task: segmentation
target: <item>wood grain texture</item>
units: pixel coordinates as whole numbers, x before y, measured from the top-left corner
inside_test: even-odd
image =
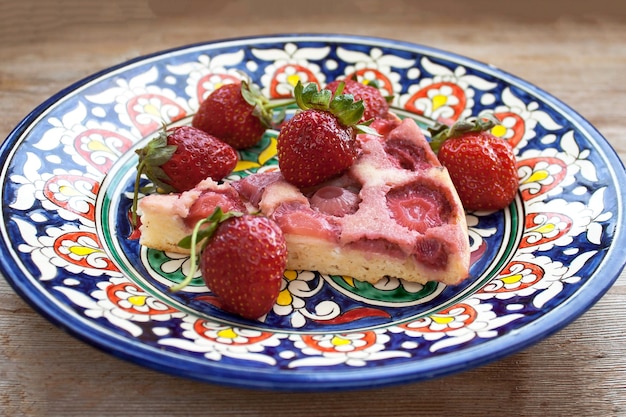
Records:
[[[616,149],[622,161],[626,161],[626,14],[619,2],[604,0],[589,2],[530,1],[522,5],[507,1],[496,7],[485,1],[333,1],[325,0],[309,1],[243,0],[212,2],[193,0],[124,2],[5,0],[0,3],[0,133],[2,139],[37,105],[67,86],[99,70],[142,55],[192,43],[234,37],[290,32],[343,33],[384,37],[429,45],[495,65],[532,83],[558,97],[590,121]],[[310,416],[413,415],[626,416],[626,276],[623,271],[617,282],[595,306],[568,327],[524,351],[476,369],[430,381],[378,389],[331,393],[272,393],[215,386],[166,375],[131,364],[94,349],[46,321],[13,292],[6,282],[0,279],[0,415],[93,416],[113,415]]]

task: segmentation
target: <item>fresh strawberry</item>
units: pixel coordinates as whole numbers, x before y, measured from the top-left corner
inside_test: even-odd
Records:
[[[205,99],[201,103],[197,112],[192,119],[193,126],[219,138],[237,149],[242,149],[254,146],[260,141],[266,129],[272,126],[273,120],[273,108],[279,105],[285,106],[286,102],[270,104],[269,100],[263,96],[258,88],[245,80],[240,83],[226,84],[215,90]]]
[[[201,181],[210,177],[215,181],[219,181],[231,173],[238,161],[237,153],[231,146],[213,136],[191,126],[181,126],[162,131],[144,147],[135,151],[139,157],[135,185],[135,192],[133,204],[133,222],[136,223],[136,207],[139,189],[140,177],[145,174],[154,185],[156,191],[164,193],[175,192],[183,192],[191,189]]]
[[[343,94],[352,94],[355,100],[363,100],[365,109],[361,122],[372,119],[387,118],[389,111],[389,97],[384,97],[375,85],[365,84],[356,80],[351,78],[343,80],[336,80],[326,85],[326,89],[330,90],[334,93],[342,82],[345,83]]]
[[[465,209],[470,210],[497,210],[507,207],[514,199],[519,186],[519,181],[513,149],[506,141],[490,133],[490,129],[498,123],[494,117],[480,117],[457,122],[451,126],[440,126],[430,131],[433,135],[431,145],[442,165],[448,169],[450,176]]]
[[[221,308],[248,319],[257,319],[270,311],[278,296],[287,259],[287,247],[283,233],[274,221],[266,217],[234,212],[223,213],[218,207],[212,215],[197,223],[193,234],[180,242],[181,246],[191,248],[191,258],[196,260],[195,249],[201,240],[200,269],[206,284],[219,299]],[[193,277],[195,267],[184,281],[170,289],[175,292],[185,287]]]
[[[294,115],[294,117],[284,123],[277,139],[277,150],[279,167],[285,179],[298,187],[306,187],[315,185],[340,174],[354,163],[358,153],[356,141],[357,129],[368,129],[364,126],[355,125],[361,120],[364,110],[363,101],[354,101],[353,96],[342,94],[343,87],[340,85],[335,94],[325,89],[318,91],[316,83],[309,83],[304,87],[299,81],[294,90],[294,96],[298,105],[302,110]]]

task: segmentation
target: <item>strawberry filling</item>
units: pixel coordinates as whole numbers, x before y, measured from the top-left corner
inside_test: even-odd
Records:
[[[448,254],[443,243],[434,238],[419,238],[416,242],[414,254],[413,255],[417,261],[430,266],[435,269],[441,269],[445,268],[448,262]]]
[[[319,213],[304,204],[300,202],[295,201],[289,203],[281,204],[274,212],[272,216],[284,233],[318,238],[326,240],[337,241],[338,237],[338,233],[337,228],[330,223]]]
[[[321,188],[314,193],[310,199],[311,207],[321,213],[333,216],[342,217],[348,214],[353,214],[358,208],[360,199],[356,193],[348,189],[341,187],[332,185],[328,185]]]
[[[401,124],[401,120],[397,118],[393,117],[383,118],[376,119],[369,125],[381,135],[385,137],[389,135],[389,133],[395,129]]]
[[[233,182],[232,185],[240,195],[256,207],[258,207],[264,192],[267,186],[282,179],[282,174],[277,171],[272,171],[270,172],[258,173],[254,175],[251,175],[238,181]]]
[[[245,212],[246,208],[235,191],[229,188],[222,190],[206,190],[202,192],[189,208],[189,214],[184,218],[184,222],[187,227],[193,228],[197,222],[211,215],[217,207],[221,207],[223,212],[234,211]]]
[[[387,205],[391,212],[394,219],[400,224],[410,229],[423,234],[430,228],[441,226],[449,221],[452,211],[452,206],[446,197],[439,190],[421,182],[415,182],[393,189],[386,195]]]
[[[348,246],[353,249],[361,251],[365,253],[380,254],[400,259],[403,259],[406,255],[402,249],[396,244],[384,239],[373,239],[363,238],[359,240],[351,243]]]
[[[389,158],[396,167],[408,170],[415,171],[429,168],[431,165],[427,159],[423,148],[417,146],[411,141],[403,139],[385,142],[385,150],[387,153]]]

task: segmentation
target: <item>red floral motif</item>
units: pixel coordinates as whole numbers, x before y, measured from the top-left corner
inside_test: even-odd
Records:
[[[480,292],[489,293],[504,293],[512,291],[519,291],[532,286],[543,279],[545,272],[543,268],[533,263],[522,261],[513,261],[497,276],[497,280],[504,285],[495,285],[492,283],[482,288]]]
[[[392,83],[386,75],[381,72],[377,69],[373,68],[365,68],[357,70],[353,73],[346,76],[346,78],[355,78],[360,81],[367,83],[375,80],[377,83],[379,88],[384,96],[386,92],[386,94],[392,96],[394,92]],[[370,74],[374,74],[375,78],[373,80]],[[369,74],[366,78],[365,74]]]
[[[306,345],[316,350],[323,352],[337,352],[336,347],[349,344],[353,347],[352,351],[359,351],[366,350],[375,344],[377,340],[376,333],[371,331],[358,332],[358,339],[360,343],[356,344],[351,342],[355,339],[354,334],[342,334],[334,335],[329,341],[328,336],[304,335],[301,338]]]
[[[227,74],[209,73],[205,75],[198,81],[196,91],[197,89],[197,96],[200,103],[213,91],[225,84],[238,83],[242,80],[233,75]]]
[[[61,258],[74,265],[87,269],[95,269],[107,271],[118,271],[117,267],[113,264],[101,247],[100,241],[95,233],[84,231],[75,231],[62,234],[56,238],[53,244],[53,248],[56,254]]]
[[[160,129],[164,123],[178,121],[186,116],[186,110],[173,100],[162,95],[146,93],[132,97],[126,104],[128,114],[134,124],[144,136],[152,133]]]
[[[508,128],[513,131],[513,136],[506,138],[509,144],[513,147],[517,146],[523,138],[525,131],[525,121],[522,117],[515,113],[511,112],[498,112],[493,115],[502,122],[506,119],[514,119],[514,125]]]
[[[457,84],[450,82],[438,82],[427,86],[414,93],[408,100],[405,105],[405,109],[416,114],[424,114],[423,110],[419,109],[416,104],[419,100],[426,99],[430,101],[432,100],[428,96],[429,91],[434,90],[438,90],[444,87],[448,87],[452,90],[452,95],[458,99],[458,104],[446,105],[453,110],[453,115],[448,118],[454,121],[458,120],[466,106],[467,98],[464,89]],[[433,107],[437,108],[438,104],[433,102]]]
[[[149,296],[140,288],[134,284],[130,283],[121,283],[108,286],[106,290],[107,298],[118,308],[133,314],[150,315],[172,314],[179,311],[162,303],[158,305],[165,308],[156,309],[150,306],[146,301]]]
[[[291,93],[279,93],[279,86],[288,83],[289,85],[288,91],[291,91],[293,86],[298,80],[305,84],[311,82],[321,85],[319,81],[313,72],[305,66],[294,64],[286,64],[276,70],[269,85],[269,94],[270,98],[287,98],[291,97]],[[290,82],[289,77],[297,77],[297,80]],[[282,74],[287,79],[280,80]],[[294,75],[289,75],[291,73]]]
[[[227,344],[231,346],[236,345],[248,345],[257,343],[272,337],[274,333],[264,332],[247,332],[244,334],[239,334],[234,328],[228,327],[222,327],[216,328],[214,325],[203,319],[198,319],[193,324],[193,328],[196,333],[203,338],[218,343],[224,343],[219,340],[221,339],[230,341]]]
[[[100,183],[92,179],[86,177],[66,174],[68,175],[58,175],[49,179],[44,185],[43,192],[46,198],[61,208],[71,212],[91,221],[95,221],[95,211],[94,200],[100,187]],[[84,186],[80,187],[80,183],[86,183],[88,186],[86,190]]]
[[[477,311],[470,305],[463,303],[459,303],[430,316],[416,321],[399,325],[409,331],[418,331],[424,333],[439,333],[459,329],[457,328],[466,327],[475,321],[478,315]],[[463,326],[459,325],[460,319],[462,320]],[[450,323],[456,323],[456,326],[450,326]]]
[[[573,225],[573,220],[569,217],[560,213],[552,213],[548,212],[536,213],[530,213],[525,216],[525,232],[519,247],[524,248],[533,246],[537,246],[557,240],[563,236],[568,234]]]
[[[104,174],[108,172],[115,160],[132,146],[132,140],[117,133],[102,129],[90,129],[78,134],[74,141],[74,146],[80,156],[94,167]]]
[[[533,157],[535,158],[521,159],[517,162],[518,169],[528,168],[530,169],[524,170],[529,172],[525,177],[521,179],[521,196],[526,201],[548,192],[558,186],[566,176],[567,172],[567,165],[563,160],[553,157]]]

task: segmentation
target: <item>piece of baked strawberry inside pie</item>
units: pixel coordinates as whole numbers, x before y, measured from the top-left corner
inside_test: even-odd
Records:
[[[194,189],[181,194],[149,195],[140,200],[141,228],[140,244],[156,249],[181,253],[188,252],[176,244],[184,237],[190,234],[197,220],[210,214],[218,205],[224,210],[245,210],[259,213],[275,220],[284,233],[288,248],[287,269],[317,271],[323,274],[342,275],[373,283],[388,276],[419,283],[438,281],[447,284],[457,284],[468,276],[470,254],[465,213],[447,171],[439,162],[419,128],[412,119],[398,120],[377,120],[372,125],[381,135],[359,134],[360,153],[354,164],[341,176],[309,189],[300,189],[286,181],[279,171],[256,173],[234,182],[219,184],[209,179],[202,182]]]

